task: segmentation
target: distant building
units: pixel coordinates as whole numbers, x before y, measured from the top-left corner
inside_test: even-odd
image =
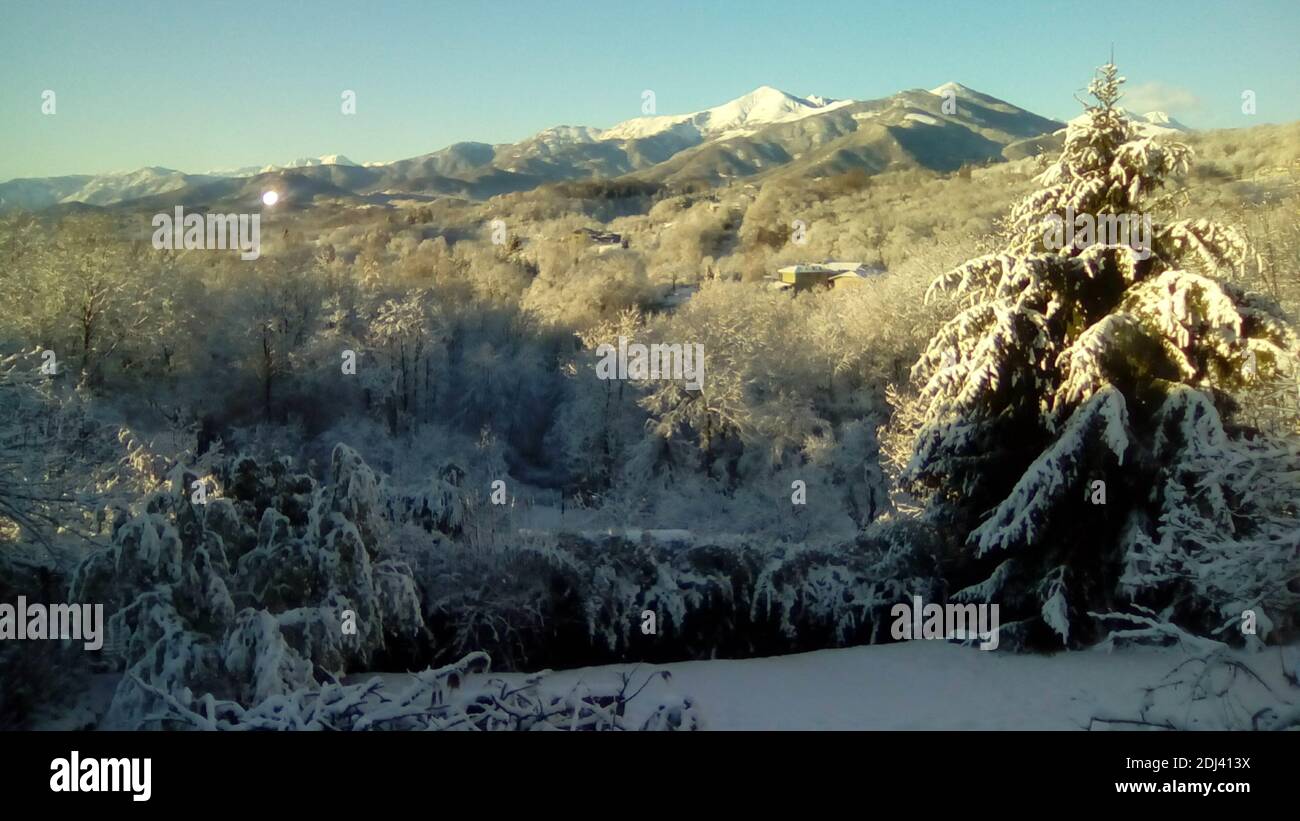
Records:
[[[778,270],[776,277],[769,277],[772,289],[802,291],[818,288],[832,288],[839,289],[858,285],[865,281],[870,274],[880,273],[883,269],[856,262],[828,262],[817,264],[802,264],[786,266]]]
[[[779,269],[777,278],[779,282],[797,291],[801,291],[819,287],[827,287],[830,279],[837,272],[823,265],[791,265]]]

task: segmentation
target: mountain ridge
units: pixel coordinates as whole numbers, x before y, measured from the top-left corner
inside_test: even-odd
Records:
[[[156,167],[118,174],[15,179],[0,184],[0,207],[40,208],[77,203],[98,206],[147,206],[181,200],[196,208],[220,203],[241,204],[252,187],[281,185],[292,191],[280,201],[291,207],[335,198],[369,203],[448,196],[481,199],[558,182],[628,177],[652,183],[709,182],[772,174],[822,176],[858,168],[870,174],[896,167],[916,166],[948,172],[964,164],[1001,161],[1008,146],[1053,133],[1066,125],[952,81],[930,90],[912,89],[874,100],[849,100],[810,95],[802,97],[765,85],[718,106],[681,114],[648,114],[601,128],[578,125],[554,125],[515,143],[458,142],[429,153],[385,163],[358,164],[339,153],[299,159],[283,164],[193,174]],[[956,112],[944,112],[947,91],[956,99]]]

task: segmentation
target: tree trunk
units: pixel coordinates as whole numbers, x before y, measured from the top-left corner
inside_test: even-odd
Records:
[[[264,385],[264,412],[267,419],[271,420],[272,407],[273,355],[268,335],[264,330],[262,343],[263,351]]]

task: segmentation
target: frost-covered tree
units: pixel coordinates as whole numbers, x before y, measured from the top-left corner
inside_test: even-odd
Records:
[[[1200,633],[1235,628],[1247,608],[1259,613],[1262,627],[1294,626],[1300,600],[1296,501],[1300,496],[1295,443],[1263,444],[1233,426],[1237,394],[1251,381],[1293,369],[1297,339],[1270,301],[1215,276],[1257,264],[1257,258],[1236,230],[1199,219],[1162,220],[1156,195],[1168,176],[1187,169],[1188,148],[1137,134],[1119,106],[1122,77],[1108,64],[1088,88],[1095,100],[1082,121],[1068,127],[1061,156],[1038,177],[1041,188],[1013,207],[1005,250],[970,260],[936,280],[931,290],[955,293],[963,309],[936,334],[912,371],[917,390],[909,415],[919,421],[902,484],[927,502],[928,514],[965,543],[947,567],[958,598],[1000,603],[1008,641],[1043,646],[1086,643],[1101,629],[1089,613],[1140,605]]]
[[[434,326],[427,291],[413,291],[400,300],[389,299],[380,307],[369,328],[370,342],[381,354],[385,366],[372,378],[383,384],[377,392],[382,398],[383,411],[391,434],[411,426],[414,419],[418,420],[422,396],[430,391],[430,361],[427,355],[434,343],[432,339],[437,330]]]
[[[424,628],[419,593],[409,564],[382,554],[381,545],[388,528],[386,486],[352,449],[339,444],[331,457],[331,484],[321,486],[308,476],[291,473],[283,460],[260,466],[247,456],[231,460],[208,475],[176,466],[163,487],[144,499],[131,516],[115,523],[111,548],[91,552],[76,571],[71,587],[72,600],[107,604],[111,652],[127,670],[106,719],[109,726],[136,728],[151,725],[160,698],[186,704],[206,694],[252,707],[314,686],[317,681],[365,667],[390,638],[418,636]],[[212,497],[196,504],[191,490],[199,478],[213,482]]]
[[[121,240],[122,222],[102,214],[47,223],[10,217],[0,227],[0,286],[12,299],[0,321],[0,341],[18,340],[55,351],[79,375],[78,382],[99,389],[107,375],[110,361],[128,369],[142,354],[140,340],[160,328],[157,286],[164,266],[163,257],[140,243]]]

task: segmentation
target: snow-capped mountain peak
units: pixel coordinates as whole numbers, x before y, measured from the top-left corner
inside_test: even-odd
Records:
[[[1191,130],[1189,127],[1179,121],[1163,111],[1153,111],[1140,115],[1129,115],[1134,120],[1141,120],[1152,126],[1165,128],[1170,130],[1186,132]]]
[[[357,166],[359,165],[341,154],[332,154],[311,158],[300,158],[284,165],[269,165],[262,168],[263,173],[277,170],[334,165],[347,166]]]
[[[583,143],[594,142],[601,139],[602,130],[583,126],[575,126],[561,125],[545,129],[537,133],[530,139],[546,143],[571,142],[579,142]]]
[[[765,85],[722,105],[700,111],[677,115],[651,115],[622,122],[601,133],[601,140],[642,139],[673,131],[689,136],[705,139],[743,134],[766,125],[795,120],[831,110],[852,101],[839,101],[817,96],[804,98]]]
[[[241,167],[211,170],[203,173],[211,176],[230,177],[244,177],[288,169],[327,166],[334,165],[356,167],[361,165],[340,154],[330,154],[317,157],[300,158],[285,164],[272,164],[261,166],[245,166]]]
[[[954,96],[959,97],[977,92],[959,83],[951,81],[929,90],[929,93],[938,96],[946,96],[949,92]]]

